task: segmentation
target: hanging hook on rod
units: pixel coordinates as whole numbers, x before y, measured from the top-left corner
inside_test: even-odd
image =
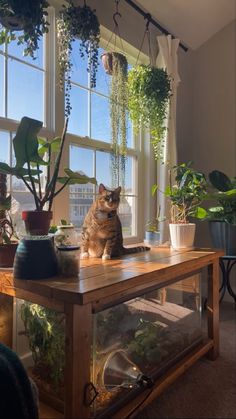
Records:
[[[144,17],[145,20],[147,20],[146,25],[146,30],[148,33],[149,29],[149,26],[152,18],[151,14],[147,13]]]
[[[113,15],[113,20],[115,24],[116,28],[118,26],[117,17],[120,17],[121,19],[122,16],[118,9],[120,0],[115,0],[116,7],[116,11]]]

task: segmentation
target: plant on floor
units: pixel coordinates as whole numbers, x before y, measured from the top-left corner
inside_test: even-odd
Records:
[[[52,382],[56,389],[63,383],[64,377],[65,351],[65,336],[64,327],[65,315],[39,305],[31,303],[25,301],[21,306],[21,317],[23,321],[25,329],[25,335],[27,336],[34,363],[34,371],[36,375]]]
[[[130,117],[133,122],[135,131],[138,132],[143,127],[150,129],[151,141],[153,145],[155,158],[158,159],[163,159],[163,151],[165,135],[166,132],[165,121],[167,114],[168,105],[171,94],[171,82],[165,70],[147,65],[139,65],[130,69],[128,76],[128,104]]]
[[[124,190],[125,182],[126,154],[127,154],[127,105],[127,73],[128,65],[126,57],[122,53],[112,52],[112,74],[110,86],[110,107],[111,129],[111,151],[112,184],[115,188],[118,184],[119,180],[122,187]]]
[[[0,22],[2,26],[0,29],[0,45],[6,43],[16,40],[18,45],[25,43],[24,55],[28,55],[34,58],[35,51],[38,49],[38,43],[43,34],[47,32],[49,24],[46,19],[48,14],[47,11],[49,4],[46,0],[0,0]],[[15,31],[22,31],[24,32],[16,35]]]
[[[207,201],[214,201],[218,204],[207,209],[206,217],[208,220],[221,221],[231,224],[236,225],[236,177],[230,178],[224,173],[217,170],[213,170],[209,175],[210,184],[215,189],[206,196]]]
[[[94,9],[93,11],[85,2],[83,6],[75,6],[71,0],[69,5],[63,7],[57,20],[57,33],[59,56],[58,60],[60,72],[60,83],[61,89],[64,89],[64,78],[65,80],[65,112],[66,116],[70,116],[71,109],[70,98],[71,82],[72,60],[71,56],[72,48],[72,44],[76,39],[80,40],[79,54],[83,59],[86,55],[88,59],[88,65],[87,69],[90,74],[91,80],[91,88],[96,87],[96,75],[98,64],[98,53],[100,37],[100,25]]]
[[[18,128],[15,136],[13,140],[13,145],[15,154],[16,164],[13,168],[3,162],[0,163],[0,173],[13,175],[22,180],[27,189],[33,196],[35,204],[36,210],[41,211],[48,205],[48,210],[51,210],[54,198],[68,185],[75,184],[82,184],[91,183],[96,184],[95,178],[90,178],[78,172],[74,172],[68,168],[64,168],[65,176],[59,176],[60,165],[67,131],[68,120],[65,121],[63,132],[61,137],[57,137],[50,141],[46,139],[40,138],[37,135],[42,126],[42,122],[27,117],[23,117]],[[45,187],[43,189],[43,180],[41,167],[47,167]],[[54,154],[56,157],[53,171],[51,171],[51,165]],[[63,185],[57,189],[57,183]],[[45,154],[48,157],[44,158]]]

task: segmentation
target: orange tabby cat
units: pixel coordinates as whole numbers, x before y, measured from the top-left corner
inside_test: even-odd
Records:
[[[124,248],[123,245],[122,226],[117,211],[120,199],[121,186],[114,190],[107,190],[104,185],[100,183],[99,188],[99,194],[96,200],[90,208],[85,218],[83,225],[81,255],[82,258],[93,257],[101,257],[105,260],[115,256],[119,256],[132,253],[150,250],[150,247],[141,246],[130,248]]]

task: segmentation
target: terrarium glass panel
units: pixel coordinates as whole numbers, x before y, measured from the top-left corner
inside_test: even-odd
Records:
[[[15,350],[20,357],[28,373],[36,384],[38,388],[40,396],[43,400],[45,393],[47,396],[47,403],[55,407],[63,412],[64,386],[65,345],[65,316],[64,314],[27,301],[16,299],[16,317]],[[57,401],[55,406],[55,400]]]
[[[112,414],[118,405],[120,406],[121,400],[127,399],[132,392],[141,391],[140,387],[148,385],[196,345],[202,341],[203,333],[200,300],[200,275],[196,275],[164,288],[155,290],[138,297],[104,310],[94,315],[94,330],[93,353],[92,380],[98,392],[98,396],[93,404],[94,414],[99,414],[107,409]]]

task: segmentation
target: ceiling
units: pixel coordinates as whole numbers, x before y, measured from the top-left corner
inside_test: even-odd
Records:
[[[182,41],[187,46],[193,49],[197,49],[201,45],[228,24],[236,18],[236,0],[134,0],[145,11],[149,12],[154,19]]]

